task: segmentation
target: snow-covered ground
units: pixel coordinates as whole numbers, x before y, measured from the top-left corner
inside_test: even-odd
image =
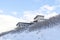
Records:
[[[49,19],[49,20],[42,22],[34,24],[28,27],[26,31],[24,30],[22,33],[18,31],[13,33],[11,32],[8,33],[8,34],[1,36],[0,35],[0,40],[60,40],[60,15],[55,17]],[[37,31],[37,29],[38,29],[38,30]],[[34,30],[34,31],[33,32],[33,30]]]
[[[0,37],[0,40],[60,40],[60,25],[56,25],[56,26],[52,28],[42,29],[41,31],[37,30],[39,31],[26,32],[18,33],[19,32],[15,33],[10,33]]]

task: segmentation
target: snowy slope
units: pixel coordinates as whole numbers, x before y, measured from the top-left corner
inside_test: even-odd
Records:
[[[37,23],[33,25],[29,26],[29,28],[27,28],[27,31],[23,31],[22,33],[18,32],[14,33],[9,33],[5,35],[0,37],[0,40],[60,40],[60,15],[57,16],[49,19],[49,20],[39,23]],[[30,31],[32,32],[27,32]],[[41,29],[41,30],[40,31],[40,29]],[[34,30],[34,31],[33,32],[33,30]]]
[[[60,25],[56,25],[56,26],[52,28],[42,29],[39,33],[39,31],[28,32],[30,33],[27,32],[19,33],[10,34],[10,33],[1,37],[0,36],[0,40],[60,40]]]

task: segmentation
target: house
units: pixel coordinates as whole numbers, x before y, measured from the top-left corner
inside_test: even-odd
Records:
[[[43,15],[38,15],[34,18],[34,22],[40,22],[45,20]]]
[[[26,27],[34,23],[27,23],[23,22],[19,22],[15,25],[18,27],[22,27],[20,28],[25,27]]]
[[[35,20],[31,23],[29,23],[19,22],[15,25],[20,28],[24,27],[28,27],[28,26],[33,24],[37,22],[40,22],[45,20],[43,15],[38,15],[33,19]]]

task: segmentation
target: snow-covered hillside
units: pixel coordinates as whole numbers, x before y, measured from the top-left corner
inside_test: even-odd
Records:
[[[27,30],[22,32],[22,33],[18,31],[19,32],[11,33],[11,32],[7,34],[0,37],[0,40],[60,40],[60,15],[57,16],[52,18],[50,18],[50,19],[43,22],[34,24],[30,26],[29,25],[29,29],[28,27]],[[39,26],[39,24],[40,24],[40,25]],[[29,31],[30,31],[30,32],[29,33]]]
[[[17,33],[10,34],[12,33],[10,33],[1,37],[0,36],[0,40],[60,40],[60,25],[56,25],[55,27],[51,28],[44,29],[40,31],[35,31],[29,32]]]

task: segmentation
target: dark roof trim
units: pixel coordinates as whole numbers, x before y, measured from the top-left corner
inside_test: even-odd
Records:
[[[38,17],[45,17],[42,15],[38,15],[33,19],[36,19]]]
[[[16,25],[16,26],[20,24],[20,23],[23,24],[34,24],[32,23],[28,23],[22,22],[18,22]]]

